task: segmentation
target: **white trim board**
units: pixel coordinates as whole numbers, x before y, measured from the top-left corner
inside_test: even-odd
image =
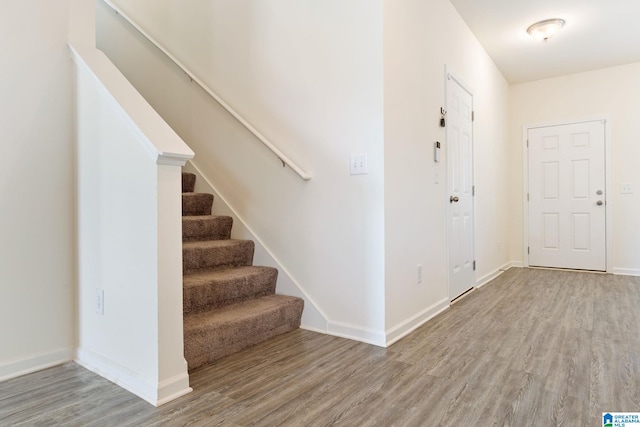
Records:
[[[23,358],[18,359],[0,364],[0,381],[3,381],[63,364],[72,361],[74,353],[73,349],[69,347],[48,352],[30,355]]]
[[[441,313],[447,310],[450,306],[449,298],[447,297],[430,306],[408,319],[386,331],[385,347],[388,347],[411,333]]]
[[[636,276],[640,276],[640,269],[620,268],[612,268],[611,273],[615,275]]]
[[[118,363],[86,349],[78,348],[77,351],[76,363],[85,368],[103,377],[155,406],[159,406],[165,403],[191,392],[193,390],[189,386],[189,378],[187,373],[161,382],[143,376]]]
[[[480,288],[499,276],[503,273],[512,268],[522,268],[522,262],[518,261],[509,261],[502,266],[491,272],[479,279],[477,281],[475,288]]]
[[[370,329],[347,323],[336,321],[329,321],[326,334],[330,335],[353,340],[381,347],[385,347],[385,337],[383,332],[381,331]]]
[[[477,279],[476,283],[474,287],[477,289],[481,288],[483,286],[496,278],[506,271],[508,268],[506,263],[505,266],[498,268],[478,279]]]

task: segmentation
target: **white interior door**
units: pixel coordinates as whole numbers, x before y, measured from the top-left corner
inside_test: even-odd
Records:
[[[449,278],[450,300],[455,299],[475,285],[474,237],[473,168],[473,128],[472,124],[473,104],[472,94],[456,81],[452,76],[447,75],[447,121],[446,126],[449,211]]]
[[[605,150],[605,122],[601,120],[528,129],[529,213],[529,265],[551,267],[606,271]]]

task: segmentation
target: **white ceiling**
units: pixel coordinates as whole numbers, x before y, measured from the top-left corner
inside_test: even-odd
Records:
[[[636,62],[640,62],[640,0],[450,0],[509,82],[518,83]],[[546,42],[536,41],[526,33],[526,29],[536,21],[560,17],[567,23],[557,36]]]

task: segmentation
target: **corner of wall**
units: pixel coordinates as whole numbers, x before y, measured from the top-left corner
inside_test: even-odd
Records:
[[[408,335],[427,322],[450,307],[450,302],[448,298],[444,298],[421,311],[415,315],[386,331],[385,342],[385,346],[388,347]]]

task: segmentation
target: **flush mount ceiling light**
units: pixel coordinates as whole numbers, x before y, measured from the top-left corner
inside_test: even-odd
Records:
[[[533,24],[526,30],[530,35],[537,40],[546,41],[556,35],[559,31],[565,24],[565,21],[562,19],[548,19]]]

